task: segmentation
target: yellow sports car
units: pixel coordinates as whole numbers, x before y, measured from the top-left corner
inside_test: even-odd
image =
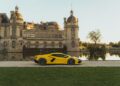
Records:
[[[49,53],[51,54],[40,55],[36,55],[34,58],[34,60],[35,62],[41,64],[39,65],[53,64],[67,64],[72,65],[81,63],[81,60],[76,57],[72,57],[72,56],[61,53]]]

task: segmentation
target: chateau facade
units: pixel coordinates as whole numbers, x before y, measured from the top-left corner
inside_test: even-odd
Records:
[[[36,24],[32,22],[28,22],[24,21],[24,20],[20,12],[19,13],[19,8],[16,6],[14,11],[11,11],[10,15],[10,19],[6,14],[7,13],[0,13],[0,50],[4,50],[4,49],[8,52],[23,52],[23,49],[26,48],[36,48],[41,49],[48,48],[52,49],[65,48],[68,50],[66,51],[79,51],[79,42],[78,31],[79,33],[78,19],[73,15],[73,11],[71,9],[70,16],[68,18],[64,18],[64,27],[62,30],[56,22],[49,22],[43,23],[45,22],[40,22],[40,24]]]

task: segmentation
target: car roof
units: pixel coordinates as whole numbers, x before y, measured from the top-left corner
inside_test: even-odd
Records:
[[[68,54],[60,53],[49,53],[52,54],[62,54],[66,55]]]

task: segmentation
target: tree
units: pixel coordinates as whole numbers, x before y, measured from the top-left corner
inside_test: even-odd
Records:
[[[118,45],[120,48],[120,42],[119,40]]]
[[[109,46],[113,46],[114,44],[115,43],[111,42],[110,41]]]
[[[93,31],[89,32],[88,37],[91,41],[95,43],[96,46],[97,42],[100,42],[101,36],[101,34],[99,30],[95,30],[97,31]]]

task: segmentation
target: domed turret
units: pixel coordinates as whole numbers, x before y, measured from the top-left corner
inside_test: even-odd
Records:
[[[11,11],[11,15],[10,22],[13,22],[14,20],[15,19],[17,23],[23,24],[24,21],[22,16],[20,12],[19,14],[19,9],[16,5],[15,10],[16,11]]]
[[[20,12],[19,14],[19,9],[17,5],[15,8],[15,13],[17,20],[22,21],[23,21],[23,17],[22,16]]]
[[[15,8],[16,13],[17,12],[18,12],[19,9],[17,5]]]
[[[16,14],[15,12],[17,20],[19,20],[23,21],[23,18],[21,14],[16,12]]]
[[[66,43],[67,51],[79,51],[79,38],[78,34],[79,30],[78,22],[78,18],[73,15],[73,11],[71,9],[70,15],[66,21],[66,18],[64,18],[64,23],[65,31]]]
[[[73,15],[73,11],[71,10],[70,14],[71,13],[70,17],[68,17],[67,22],[68,23],[77,23],[78,22],[77,18]]]

